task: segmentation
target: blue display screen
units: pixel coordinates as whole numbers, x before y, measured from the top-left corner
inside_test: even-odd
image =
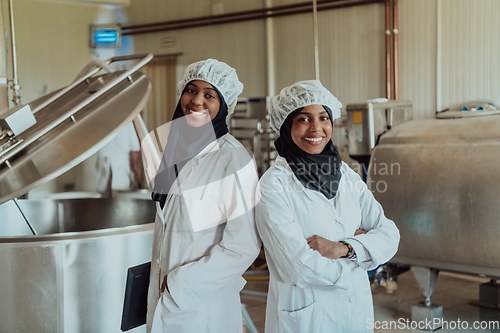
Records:
[[[119,43],[120,35],[116,29],[112,28],[97,28],[93,30],[93,39],[92,43],[94,47],[118,47]]]

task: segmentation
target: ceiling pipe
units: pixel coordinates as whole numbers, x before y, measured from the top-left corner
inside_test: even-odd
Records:
[[[385,40],[386,42],[386,97],[389,101],[392,97],[391,86],[391,44],[390,15],[390,11],[391,7],[390,0],[385,0],[385,19],[386,31],[385,29],[386,36]]]
[[[274,49],[275,51],[274,34],[274,23],[272,18],[266,18],[266,38],[267,68],[266,73],[267,71],[267,96],[275,96],[275,56]],[[265,0],[266,7],[271,8],[272,6],[272,0]]]
[[[399,99],[399,78],[398,69],[399,65],[398,56],[398,33],[399,35],[398,26],[398,0],[393,0],[393,43],[394,65],[394,99],[397,100]]]
[[[19,94],[20,86],[18,81],[17,64],[16,44],[15,35],[14,12],[13,4],[13,0],[8,1],[9,10],[10,32],[10,37],[12,53],[12,61],[13,67],[12,66],[13,75],[12,82],[13,98],[12,100],[15,106],[21,103],[21,98]]]
[[[319,49],[318,32],[318,28],[317,7],[317,0],[313,0],[313,27],[314,49],[314,60],[315,74],[315,78],[316,80],[320,80],[319,67]]]
[[[149,24],[145,25],[127,26],[122,26],[122,35],[130,35],[191,28],[203,26],[223,24],[276,17],[312,12],[313,10],[311,2],[292,5],[267,8],[257,10],[212,16],[194,18]],[[318,2],[318,11],[342,8],[364,5],[379,3],[385,2],[382,0],[345,1],[333,0],[323,0]],[[282,7],[290,8],[285,10],[275,10]],[[252,14],[248,15],[249,12]]]

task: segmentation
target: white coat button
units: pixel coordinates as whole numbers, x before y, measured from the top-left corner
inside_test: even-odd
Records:
[[[157,259],[156,261],[159,265],[160,263],[160,259]]]
[[[349,302],[352,303],[354,303],[356,298],[354,297],[356,296],[352,296],[349,298]]]

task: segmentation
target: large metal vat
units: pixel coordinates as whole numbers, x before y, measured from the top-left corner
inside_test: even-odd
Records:
[[[500,163],[500,115],[486,115],[475,117],[456,119],[424,119],[407,122],[392,129],[382,136],[371,157],[369,172],[369,183],[376,198],[384,208],[386,215],[396,223],[401,233],[401,239],[398,252],[391,262],[401,264],[499,278],[500,272],[499,240],[500,236],[500,173],[498,167]]]
[[[120,332],[127,268],[151,261],[155,207],[151,200],[115,199],[19,200],[15,199],[37,185],[56,177],[94,153],[114,137],[117,131],[133,120],[139,125],[138,114],[144,106],[151,91],[151,81],[137,70],[152,59],[152,55],[114,57],[103,62],[89,64],[71,85],[22,107],[0,114],[0,216],[0,332],[83,332]],[[114,71],[107,66],[115,61],[140,60],[126,71]],[[101,69],[106,69],[107,74],[95,75]],[[146,331],[144,326],[133,330],[137,332]]]
[[[19,200],[19,204],[39,235],[33,236],[13,201],[7,202],[0,206],[0,265],[0,332],[120,332],[127,269],[151,260],[155,208],[152,201],[127,199],[115,199]],[[145,332],[144,326],[130,332]]]

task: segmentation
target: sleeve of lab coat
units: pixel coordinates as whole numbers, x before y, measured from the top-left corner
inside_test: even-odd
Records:
[[[258,236],[255,224],[254,203],[258,178],[253,160],[247,156],[245,160],[249,162],[244,170],[236,166],[232,161],[228,161],[227,176],[221,181],[221,192],[222,200],[219,200],[219,207],[222,213],[227,219],[222,240],[211,249],[210,254],[195,261],[176,268],[168,274],[167,282],[170,293],[176,304],[182,309],[190,308],[208,299],[223,288],[241,289],[246,282],[241,276],[253,262],[260,252],[261,242]]]
[[[358,175],[350,169],[349,176],[358,183],[362,184],[360,192],[359,201],[361,213],[361,228],[368,232],[364,234],[351,237],[345,240],[352,245],[356,253],[357,257],[354,261],[364,269],[367,270],[375,269],[378,265],[383,264],[390,260],[395,254],[398,248],[400,236],[399,231],[393,221],[385,217],[382,206],[377,202],[372,193]]]
[[[295,285],[302,288],[311,285],[333,286],[347,289],[351,273],[350,263],[343,259],[334,260],[321,256],[319,252],[310,249],[300,226],[297,222],[286,198],[286,193],[278,178],[268,178],[261,182],[261,200],[256,208],[256,220],[258,231],[266,249],[266,253],[270,255],[283,282]]]

